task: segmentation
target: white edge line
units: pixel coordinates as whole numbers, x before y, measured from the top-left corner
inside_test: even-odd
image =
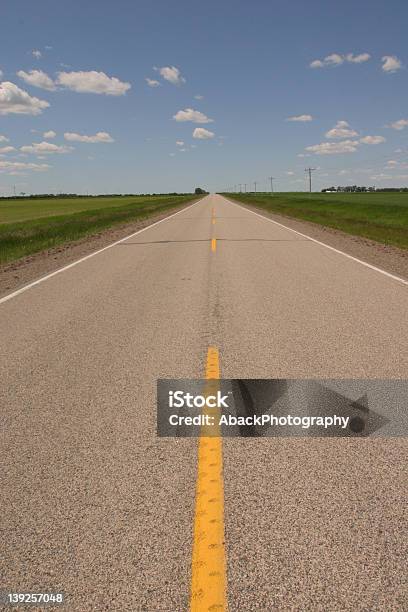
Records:
[[[5,296],[0,299],[0,304],[4,303],[33,287],[89,259],[145,231],[185,211],[201,202],[205,198],[201,198],[198,202],[194,202],[188,206],[145,227],[117,241],[87,255],[36,280]]]
[[[408,281],[398,276],[397,276],[357,258],[331,246],[293,229],[270,218],[249,209],[223,196],[230,203],[238,207],[243,208],[249,212],[259,217],[286,229],[324,247],[344,256],[386,276],[402,283],[408,286]],[[293,218],[297,221],[299,219]]]

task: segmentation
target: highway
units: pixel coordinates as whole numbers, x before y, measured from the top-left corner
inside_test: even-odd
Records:
[[[181,611],[190,609],[198,441],[194,439],[160,439],[156,437],[156,379],[161,378],[204,378],[210,355],[221,378],[408,378],[408,325],[406,284],[216,195],[210,195],[178,213],[0,302],[2,463],[2,588],[26,591],[63,590],[69,610]],[[256,610],[402,610],[408,607],[405,543],[407,524],[405,503],[408,481],[406,465],[407,439],[341,439],[245,438],[222,440],[224,503],[218,502],[225,524],[225,599],[219,605],[237,612]]]

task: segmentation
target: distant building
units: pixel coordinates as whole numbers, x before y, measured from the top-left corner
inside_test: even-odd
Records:
[[[336,187],[332,186],[332,187],[322,189],[322,192],[329,193],[358,193],[375,192],[377,187],[371,187],[352,185],[354,186],[340,186]]]

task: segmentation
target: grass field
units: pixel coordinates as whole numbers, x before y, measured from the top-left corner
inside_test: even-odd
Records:
[[[379,242],[396,246],[401,248],[408,249],[408,193],[393,193],[379,192],[375,193],[278,193],[240,194],[236,193],[224,194],[232,199],[270,211],[316,223],[333,228],[355,235],[366,237]]]
[[[143,196],[88,198],[51,198],[35,200],[22,199],[0,200],[0,263],[15,260],[24,256],[93,234],[116,225],[138,220],[174,208],[197,198],[194,194],[182,196]]]
[[[19,222],[47,217],[73,214],[85,211],[100,210],[110,208],[125,207],[129,205],[143,206],[147,203],[159,200],[164,202],[169,198],[174,199],[174,196],[129,196],[117,197],[70,197],[35,199],[24,198],[5,200],[0,200],[0,224],[5,223]]]

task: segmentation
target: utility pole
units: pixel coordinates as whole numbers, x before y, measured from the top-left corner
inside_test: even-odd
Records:
[[[256,189],[257,183],[258,182],[254,181],[254,190],[256,194]]]
[[[311,194],[312,190],[312,172],[316,170],[316,168],[312,168],[310,167],[305,169],[305,172],[308,173],[309,177],[309,191]]]
[[[247,190],[247,185],[245,182],[244,186],[245,190],[245,194]]]
[[[273,181],[275,177],[270,176],[269,179],[270,179],[271,187],[271,193],[274,193],[273,182]]]
[[[242,189],[242,184],[239,184],[239,190],[241,194],[242,190],[241,187]]]

